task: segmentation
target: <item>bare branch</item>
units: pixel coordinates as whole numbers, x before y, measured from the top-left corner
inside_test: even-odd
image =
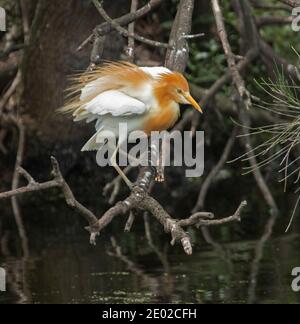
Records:
[[[261,0],[251,0],[253,7],[261,9],[270,10],[282,10],[290,12],[291,10],[290,6],[286,5],[276,4],[270,3],[272,4],[266,3],[261,2]]]
[[[21,70],[19,70],[11,85],[8,89],[4,94],[0,100],[0,116],[3,111],[8,101],[12,95],[13,95],[21,81]]]
[[[285,4],[290,6],[291,7],[300,7],[300,0],[279,0],[284,3],[285,3]]]
[[[5,146],[4,142],[7,132],[8,131],[4,129],[0,129],[0,152],[3,152],[1,153],[6,154],[7,152],[7,148]]]
[[[192,18],[194,7],[194,0],[181,0],[179,4],[177,13],[170,36],[169,45],[174,48],[168,50],[166,57],[166,63],[165,65],[169,68],[180,72],[184,72],[189,56],[189,51],[188,44],[186,36],[190,35],[192,26]]]
[[[194,214],[190,218],[183,220],[178,221],[178,225],[184,227],[191,226],[195,226],[198,228],[205,226],[206,227],[223,225],[227,223],[238,221],[239,223],[241,220],[241,214],[243,209],[247,206],[247,202],[243,201],[233,215],[225,218],[219,219],[213,219],[215,218],[214,214],[210,213],[202,213],[204,212]]]
[[[199,222],[205,219],[212,220],[213,220],[215,216],[214,215],[213,213],[205,212],[198,212],[189,217],[189,218],[178,221],[178,225],[182,227],[186,227],[195,225],[199,224]]]
[[[266,42],[262,39],[260,37],[259,44],[262,58],[267,62],[273,62],[278,66],[283,68],[285,74],[295,80],[299,80],[298,70],[296,66],[290,63],[276,53],[272,47]]]
[[[106,185],[103,190],[103,193],[106,197],[110,192],[109,204],[111,204],[115,203],[116,200],[121,188],[121,184],[123,180],[121,177],[122,176],[117,176],[113,181],[107,184]],[[123,172],[126,176],[132,169],[132,166],[127,166],[123,171]]]
[[[235,56],[232,51],[231,47],[229,43],[228,38],[225,27],[224,20],[220,5],[218,0],[211,0],[213,10],[217,26],[219,36],[221,40],[226,58],[227,58],[228,66],[231,72],[234,83],[240,96],[244,101],[247,109],[249,109],[251,105],[251,101],[249,93],[246,89],[244,80],[242,78],[237,68]]]
[[[46,190],[51,188],[58,187],[57,181],[53,180],[52,181],[48,181],[43,183],[37,183],[34,185],[29,186],[21,187],[17,189],[1,193],[0,194],[0,200],[22,195],[28,193]]]
[[[282,25],[291,24],[293,20],[293,17],[291,16],[264,16],[256,19],[256,24],[258,28],[261,28],[266,26],[275,25]]]
[[[101,59],[103,54],[106,37],[107,36],[101,36],[96,33],[95,32],[95,36],[91,53],[90,58],[90,67],[89,65],[88,71],[90,71],[94,70],[97,65],[101,62]]]
[[[29,17],[28,2],[27,4],[26,0],[20,0],[20,3],[22,12],[23,28],[24,38],[24,42],[27,46],[28,45],[30,38],[30,24]]]
[[[99,12],[106,22],[108,22],[113,28],[119,32],[122,36],[132,38],[138,41],[148,45],[156,47],[165,48],[165,49],[169,48],[169,45],[167,44],[156,41],[150,40],[144,37],[134,33],[129,33],[127,29],[123,28],[117,21],[113,19],[107,14],[102,5],[98,0],[92,0],[95,6]]]
[[[248,115],[243,111],[242,111],[240,115],[240,120],[244,126],[242,130],[244,137],[241,138],[241,141],[244,145],[248,156],[249,162],[253,170],[253,174],[259,188],[266,202],[269,206],[272,214],[277,215],[279,214],[279,210],[277,206],[276,202],[269,188],[266,183],[260,170],[257,165],[257,161],[255,155],[253,151],[251,140],[248,131],[251,125],[251,121]]]
[[[207,90],[203,94],[199,95],[197,90],[195,90],[200,88],[193,85],[191,87],[191,91],[195,94],[197,98],[201,98],[200,106],[205,108],[208,104],[216,95],[222,88],[226,84],[232,80],[232,75],[230,70],[229,70],[221,77]],[[192,111],[187,111],[181,120],[175,127],[176,130],[181,130],[191,121],[194,126],[198,125],[199,121],[199,113]],[[252,49],[247,52],[244,58],[238,62],[237,66],[238,72],[242,72],[257,58],[258,52],[256,49]]]
[[[130,215],[126,223],[124,231],[126,232],[130,232],[131,230],[136,217],[135,213],[133,212],[135,211],[130,211]]]
[[[237,103],[241,109],[239,119],[241,123],[244,127],[242,128],[242,132],[244,136],[241,141],[244,146],[248,156],[250,164],[253,170],[253,174],[258,187],[260,190],[266,202],[270,208],[272,215],[278,215],[279,211],[277,205],[273,196],[264,179],[262,174],[258,167],[256,158],[254,154],[250,137],[248,131],[251,125],[251,120],[249,116],[243,108],[246,105],[239,99]],[[259,46],[261,50],[261,43],[263,42],[259,36],[256,27],[254,23],[254,18],[251,13],[251,6],[248,0],[245,0],[242,2],[235,0],[235,8],[238,14],[239,19],[242,38],[248,40],[248,44],[246,41],[244,44],[246,50],[250,48]]]
[[[128,40],[128,46],[127,51],[128,61],[133,62],[134,62],[134,54],[135,42],[135,38],[133,37],[129,37]],[[131,13],[133,13],[133,14],[137,11],[138,7],[138,0],[132,0],[131,7]],[[128,32],[129,36],[130,34],[134,35],[135,33],[135,22],[132,22],[128,27]]]
[[[91,227],[98,221],[95,215],[89,210],[76,200],[73,193],[63,177],[61,173],[59,165],[56,159],[53,157],[51,158],[52,168],[52,174],[54,178],[53,180],[42,183],[36,182],[30,174],[22,168],[18,166],[16,169],[19,175],[23,175],[29,182],[27,186],[19,188],[14,188],[17,185],[13,185],[13,190],[6,192],[0,194],[0,200],[19,196],[28,193],[46,190],[53,188],[58,188],[62,190],[65,199],[67,204],[72,208],[79,212],[87,221]]]
[[[155,245],[152,236],[150,226],[149,217],[147,212],[145,212],[143,216],[144,220],[145,235],[149,246],[150,246],[157,256],[161,262],[163,266],[166,273],[168,273],[170,268],[166,253],[161,252],[159,248]]]
[[[205,35],[204,33],[200,33],[198,34],[185,35],[181,36],[186,39],[192,39],[199,38],[205,36]]]
[[[146,5],[139,9],[134,13],[130,13],[123,16],[114,20],[117,24],[121,26],[125,26],[138,19],[142,18],[162,3],[163,0],[150,0]],[[111,32],[114,28],[113,27],[110,23],[106,22],[95,28],[94,34],[90,35],[78,48],[77,50],[79,51],[83,49],[88,43],[92,42],[93,39],[95,34],[99,35],[100,36],[104,36]]]
[[[196,212],[204,207],[205,200],[207,195],[207,193],[215,178],[223,167],[224,165],[227,161],[236,140],[237,131],[237,127],[236,126],[233,130],[231,135],[227,142],[227,143],[221,156],[219,161],[214,167],[209,174],[202,185],[201,188],[196,205],[192,211]]]
[[[198,226],[217,226],[236,221],[240,222],[241,220],[241,213],[243,209],[247,206],[247,202],[245,201],[243,201],[240,205],[237,210],[233,215],[226,218],[221,219],[217,220],[200,220],[198,224]]]
[[[21,174],[28,182],[28,186],[36,185],[37,183],[34,179],[26,170],[21,167],[19,167],[16,169],[20,176]]]
[[[95,240],[100,231],[108,225],[116,216],[126,213],[135,209],[143,209],[153,214],[164,227],[166,232],[170,233],[172,237],[172,244],[174,244],[177,240],[181,242],[186,253],[192,255],[192,248],[189,235],[180,227],[194,224],[196,219],[210,218],[214,217],[209,213],[199,213],[190,217],[187,221],[182,220],[178,222],[171,217],[156,200],[149,196],[146,192],[150,183],[150,179],[154,176],[148,173],[146,168],[142,171],[138,181],[139,187],[136,187],[129,197],[124,201],[117,204],[113,207],[98,220],[93,213],[76,200],[70,188],[64,179],[61,173],[58,162],[55,158],[51,158],[52,166],[52,172],[54,180],[43,183],[36,182],[32,176],[20,166],[16,169],[19,175],[23,175],[28,181],[28,185],[25,187],[14,189],[11,191],[0,194],[0,199],[15,197],[26,193],[44,190],[52,188],[60,188],[64,194],[67,204],[79,212],[90,224],[87,228],[91,234],[91,243],[95,245]],[[131,220],[128,224],[133,220],[131,215]]]
[[[240,214],[243,207],[247,204],[244,201],[234,215],[222,220],[203,220],[203,218],[213,218],[212,213],[198,213],[185,220],[178,221],[172,218],[156,200],[150,196],[149,196],[147,192],[137,186],[133,190],[130,196],[123,201],[118,203],[104,214],[99,220],[98,222],[93,225],[93,233],[99,235],[102,230],[111,223],[116,216],[123,215],[135,209],[140,209],[150,212],[163,226],[166,233],[170,233],[172,238],[171,244],[174,245],[176,241],[180,241],[184,250],[188,255],[192,255],[192,247],[190,237],[182,228],[184,226],[190,226],[194,225],[199,226],[210,226],[227,223],[233,221],[240,220]],[[141,184],[143,181],[142,176],[147,177],[146,173],[140,175],[139,180]],[[143,182],[147,182],[146,178]]]
[[[18,120],[16,124],[18,128],[19,132],[19,139],[16,158],[15,167],[13,175],[12,184],[12,190],[16,190],[19,185],[19,177],[20,175],[18,171],[23,162],[25,146],[25,138],[26,136],[25,127],[22,120]],[[29,249],[27,236],[26,231],[21,213],[18,202],[17,197],[13,196],[11,199],[12,207],[13,212],[17,226],[22,245],[24,256],[26,258],[29,254]]]

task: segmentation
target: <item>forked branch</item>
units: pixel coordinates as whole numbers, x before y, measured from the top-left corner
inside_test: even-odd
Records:
[[[194,226],[198,228],[204,226],[211,226],[222,225],[229,222],[240,221],[242,209],[246,206],[246,202],[241,203],[234,215],[223,219],[215,220],[213,214],[204,212],[195,214],[186,219],[177,220],[171,217],[159,203],[147,193],[149,187],[155,170],[150,171],[146,168],[142,169],[136,185],[131,193],[125,200],[118,203],[110,209],[98,220],[94,213],[77,201],[71,189],[63,177],[58,162],[54,157],[51,158],[53,179],[43,183],[37,182],[26,170],[20,167],[16,171],[28,181],[27,185],[8,192],[0,193],[0,200],[19,196],[27,193],[41,191],[56,188],[60,189],[64,195],[65,200],[68,206],[72,208],[85,218],[89,225],[86,229],[90,232],[90,243],[96,245],[96,238],[104,228],[113,221],[115,217],[139,210],[147,211],[153,215],[163,226],[166,233],[170,233],[171,237],[171,244],[175,245],[176,241],[180,241],[186,254],[192,255],[192,245],[190,235],[182,228],[190,226]]]

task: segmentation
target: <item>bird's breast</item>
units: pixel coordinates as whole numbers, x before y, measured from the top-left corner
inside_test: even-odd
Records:
[[[170,129],[175,124],[179,117],[180,116],[179,105],[175,103],[171,104],[166,107],[160,107],[157,109],[151,109],[148,115],[145,119],[144,126],[144,131],[149,135],[150,135],[152,131],[161,131]]]

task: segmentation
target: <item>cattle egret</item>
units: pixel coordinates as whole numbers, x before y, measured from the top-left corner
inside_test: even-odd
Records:
[[[74,86],[69,89],[70,95],[77,95],[60,111],[72,113],[75,122],[85,120],[89,123],[96,120],[96,134],[83,146],[82,151],[99,151],[103,145],[107,131],[114,133],[117,139],[119,135],[119,123],[127,123],[128,133],[138,130],[143,131],[149,136],[152,131],[160,131],[167,130],[175,124],[180,115],[179,104],[189,104],[202,113],[200,106],[190,94],[188,82],[182,74],[170,70],[164,67],[139,67],[133,64],[125,62],[107,63],[93,71],[83,76],[75,78]],[[132,184],[116,163],[117,148],[111,159],[111,163],[130,188]]]

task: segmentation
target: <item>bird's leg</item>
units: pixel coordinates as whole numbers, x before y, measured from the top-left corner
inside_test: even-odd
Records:
[[[120,176],[124,181],[129,188],[132,189],[134,185],[133,184],[128,178],[122,170],[118,165],[116,159],[117,153],[121,145],[121,143],[118,143],[117,147],[112,156],[110,161],[112,166],[113,166]]]
[[[156,172],[155,181],[161,183],[165,181],[164,173],[165,165],[165,157],[164,153],[163,153],[166,148],[165,145],[165,141],[164,138],[162,142],[162,146],[161,148],[159,143],[157,148],[157,146],[152,146],[152,150],[154,150],[156,159]]]
[[[156,174],[155,181],[161,183],[165,181],[164,170],[165,170],[162,151],[161,149],[158,155],[158,162],[156,170],[157,170]]]

